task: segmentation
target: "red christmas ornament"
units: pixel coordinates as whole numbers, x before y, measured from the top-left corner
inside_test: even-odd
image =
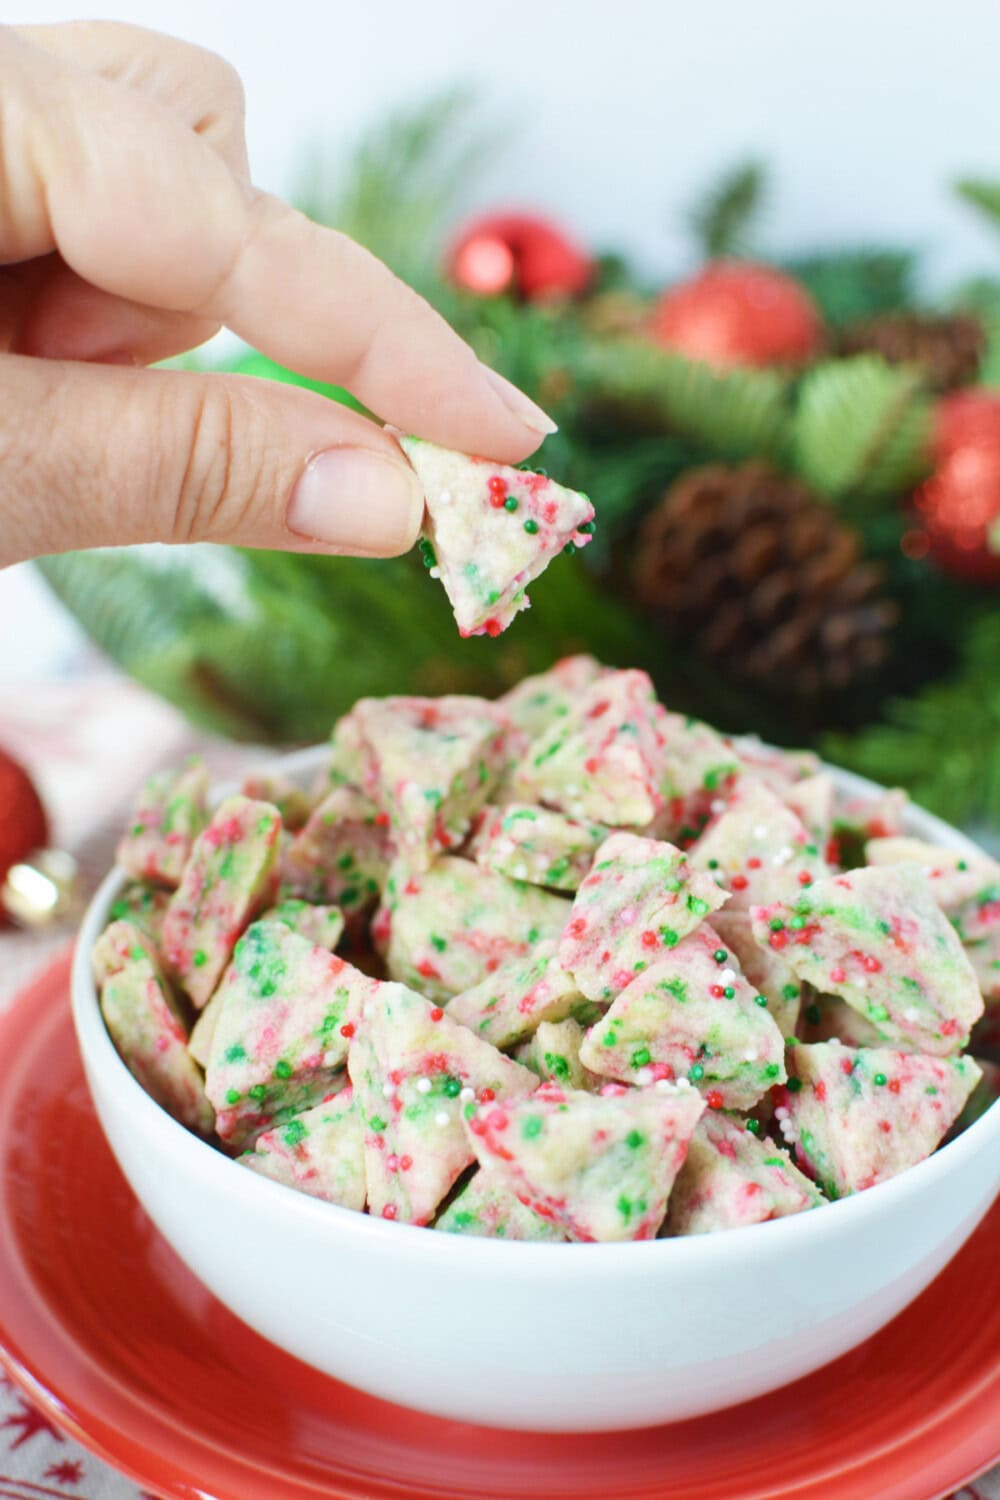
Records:
[[[69,854],[48,847],[49,829],[46,812],[30,776],[21,764],[0,749],[0,925],[11,918],[23,925],[43,925],[72,911],[76,903],[76,864]]]
[[[903,549],[909,556],[931,556],[943,570],[954,576],[984,586],[1000,586],[1000,393],[982,390],[957,393],[937,403],[933,435],[934,473],[917,489],[912,500],[919,526],[903,538]]]
[[[512,292],[529,302],[577,297],[587,288],[593,273],[593,260],[561,230],[542,217],[512,213],[481,216],[462,227],[447,254],[448,277],[459,287],[482,297]]]
[[[0,749],[0,887],[4,882],[11,867],[27,858],[30,854],[47,846],[49,837],[48,820],[41,800],[27,771],[17,762]]]
[[[661,345],[718,368],[803,363],[819,354],[823,332],[820,314],[806,291],[793,278],[769,266],[726,260],[709,263],[698,275],[665,291],[656,304],[648,325],[649,336]]]

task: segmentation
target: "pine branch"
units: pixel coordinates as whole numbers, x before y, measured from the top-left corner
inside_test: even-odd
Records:
[[[750,160],[727,171],[693,208],[688,216],[703,257],[707,259],[746,254],[752,222],[758,216],[766,188],[766,172],[762,163]]]
[[[496,143],[495,132],[473,125],[474,100],[470,91],[451,90],[380,122],[361,138],[345,170],[335,171],[329,150],[319,145],[313,150],[294,200],[309,217],[342,230],[384,260],[400,275],[425,291],[435,277],[442,228],[453,215],[456,201]]]
[[[928,685],[916,698],[892,700],[886,712],[886,720],[854,737],[830,736],[823,747],[829,759],[889,785],[904,785],[917,801],[952,822],[965,823],[977,817],[1000,823],[1000,685],[997,678],[997,663],[1000,659],[1000,610],[994,609],[980,616],[965,640],[960,667],[948,679]]]
[[[834,328],[855,320],[909,307],[914,299],[915,256],[909,251],[863,248],[855,250],[841,250],[829,255],[814,255],[783,261],[784,269],[802,283],[816,302],[826,322]]]
[[[901,365],[892,367],[878,355],[866,354],[817,365],[803,380],[794,422],[793,442],[796,467],[811,486],[827,497],[843,502],[847,497],[863,501],[896,495],[910,486],[926,471],[932,407],[919,370]]]
[[[995,229],[1000,229],[1000,183],[971,178],[959,180],[956,184],[956,190],[959,195],[987,218]]]

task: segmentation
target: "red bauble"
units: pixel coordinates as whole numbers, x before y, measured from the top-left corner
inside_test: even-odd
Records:
[[[816,356],[822,347],[823,326],[819,313],[806,291],[791,277],[769,266],[726,260],[710,263],[694,277],[667,290],[655,305],[647,330],[653,340],[690,358],[719,367],[801,364]]]
[[[530,302],[576,297],[586,290],[593,273],[593,262],[583,249],[552,223],[537,216],[510,213],[481,216],[462,227],[447,254],[448,277],[462,289],[483,296],[512,292]]]
[[[2,885],[11,866],[24,860],[31,853],[47,846],[49,837],[48,822],[44,808],[32,781],[25,769],[5,753],[0,750],[0,885]]]
[[[914,494],[914,504],[920,528],[905,539],[906,550],[915,555],[929,554],[943,570],[954,576],[984,586],[1000,586],[1000,393],[982,390],[957,393],[937,403],[933,434],[934,472]]]

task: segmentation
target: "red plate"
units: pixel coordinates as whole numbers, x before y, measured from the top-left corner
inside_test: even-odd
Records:
[[[73,1036],[67,1001],[68,965],[65,960],[44,974],[0,1023],[0,1353],[14,1377],[54,1420],[107,1461],[170,1500],[301,1500],[305,1497],[449,1497],[453,1500],[582,1500],[720,1500],[774,1500],[789,1495],[814,1500],[931,1500],[968,1481],[1000,1456],[1000,1300],[996,1295],[998,1205],[959,1255],[915,1304],[866,1345],[779,1393],[713,1416],[636,1433],[567,1437],[506,1433],[428,1418],[365,1396],[282,1354],[235,1319],[187,1272],[141,1210],[111,1157],[92,1109]]]

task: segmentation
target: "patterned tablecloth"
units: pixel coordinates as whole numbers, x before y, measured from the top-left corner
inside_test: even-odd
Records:
[[[92,889],[110,864],[115,836],[136,785],[147,773],[196,749],[204,754],[216,779],[236,777],[268,752],[246,747],[236,747],[194,735],[177,713],[121,679],[101,674],[91,680],[34,685],[0,686],[0,745],[29,765],[51,813],[55,843],[79,857],[86,887]],[[158,1500],[141,1491],[61,1433],[0,1372],[0,1500],[73,1500]],[[0,938],[0,1010],[64,946],[68,935],[65,929],[42,935],[4,933]],[[956,1494],[953,1500],[1000,1500],[1000,1466]]]

